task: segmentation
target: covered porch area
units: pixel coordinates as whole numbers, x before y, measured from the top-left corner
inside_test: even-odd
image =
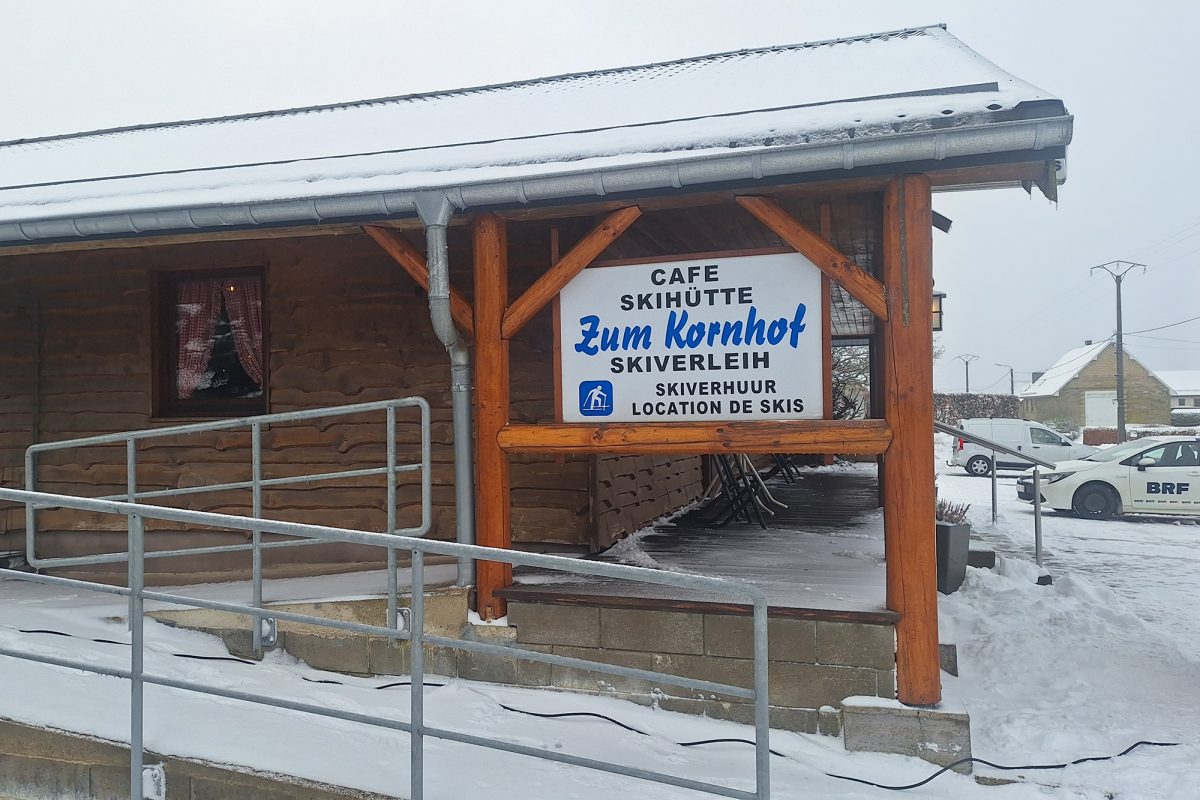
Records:
[[[801,470],[792,481],[776,476],[767,485],[772,497],[780,503],[766,515],[766,527],[742,520],[718,527],[722,498],[628,538],[593,558],[641,566],[746,580],[767,591],[772,616],[780,618],[853,621],[868,624],[893,625],[898,615],[886,609],[883,520],[878,500],[878,477],[874,462]],[[686,589],[629,583],[522,568],[514,571],[514,585],[499,593],[508,600],[563,605],[595,605],[614,608],[749,613],[749,609],[726,598]]]
[[[838,733],[843,699],[849,696],[896,697],[896,613],[886,608],[883,519],[879,509],[877,472],[873,462],[801,470],[791,482],[777,476],[766,483],[773,497],[783,504],[764,526],[740,520],[718,528],[712,523],[720,500],[630,537],[595,558],[679,572],[747,580],[768,594],[772,725],[795,731]],[[517,568],[513,585],[497,593],[508,602],[508,618],[518,645],[568,656],[750,686],[752,674],[751,608],[735,598],[700,591]],[[752,718],[752,707],[734,698],[707,696],[643,682],[606,680],[607,676],[573,670],[555,670],[546,678],[551,686],[617,696],[670,709],[745,722]]]

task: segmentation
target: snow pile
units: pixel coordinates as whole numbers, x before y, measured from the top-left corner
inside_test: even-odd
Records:
[[[1117,753],[1138,740],[1185,742],[1181,747],[1143,749],[1118,761],[1086,764],[1059,771],[1027,773],[1027,779],[1061,785],[1063,798],[1119,797],[1123,800],[1193,800],[1200,786],[1200,662],[1186,655],[1165,631],[1133,614],[1113,591],[1075,574],[1059,575],[1052,587],[1035,585],[1038,568],[1029,562],[1002,558],[995,572],[971,569],[961,591],[940,601],[942,640],[958,643],[961,678],[944,677],[946,697],[962,701],[971,715],[974,754],[1006,764],[1056,763],[1087,756]]]

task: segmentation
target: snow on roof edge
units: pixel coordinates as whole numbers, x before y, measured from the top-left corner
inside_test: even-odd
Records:
[[[1196,370],[1163,370],[1155,372],[1156,377],[1167,386],[1171,394],[1175,396],[1186,395],[1200,395],[1200,369]]]
[[[1111,337],[1100,342],[1075,348],[1069,350],[1037,380],[1027,386],[1018,393],[1019,398],[1030,398],[1056,396],[1068,384],[1077,377],[1082,370],[1092,363],[1110,346],[1115,346],[1115,341]],[[1161,375],[1144,364],[1129,350],[1128,346],[1123,346],[1124,357],[1141,367],[1152,377],[1173,393],[1172,387]],[[1195,373],[1200,376],[1200,370]]]
[[[28,144],[146,130],[316,112],[435,97],[463,94],[534,85],[561,80],[617,74],[739,56],[748,54],[812,48],[909,35],[933,29],[949,30],[946,22],[830,39],[738,49],[645,63],[554,74],[497,83],[438,89],[379,97],[238,113],[178,120],[167,120],[9,140],[0,140],[0,147]],[[962,49],[972,53],[993,66],[992,62],[962,44]]]
[[[1091,364],[1112,342],[1109,338],[1100,342],[1070,349],[1065,353],[1035,381],[1019,394],[1021,398],[1054,396],[1077,376],[1082,369]]]

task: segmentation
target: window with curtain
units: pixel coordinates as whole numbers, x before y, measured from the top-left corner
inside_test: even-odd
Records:
[[[156,345],[158,370],[157,413],[166,416],[217,416],[265,413],[267,409],[266,391],[266,345],[264,337],[263,272],[240,270],[202,273],[162,273],[159,277],[158,338]]]

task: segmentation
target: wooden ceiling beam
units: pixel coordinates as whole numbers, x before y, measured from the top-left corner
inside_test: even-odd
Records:
[[[415,248],[396,230],[372,225],[362,226],[362,231],[371,238],[427,292],[429,288],[428,266],[425,257]],[[472,306],[451,286],[450,291],[450,306],[452,318],[463,333],[474,339],[474,322]]]
[[[634,205],[611,213],[540,277],[515,301],[511,303],[504,315],[502,330],[503,339],[511,339],[577,275],[602,253],[641,216],[641,210]]]
[[[808,258],[819,270],[841,286],[880,319],[888,320],[888,309],[883,284],[827,242],[818,234],[809,229],[793,217],[774,200],[756,196],[738,196],[735,201],[798,252]]]

